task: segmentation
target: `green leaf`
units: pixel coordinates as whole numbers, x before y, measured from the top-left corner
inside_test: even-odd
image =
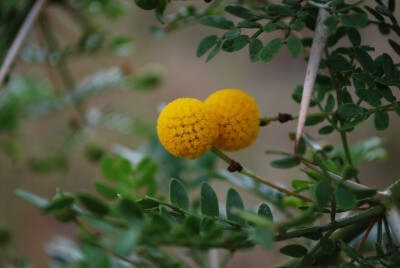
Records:
[[[62,209],[68,207],[69,207],[74,203],[75,199],[73,195],[69,194],[63,194],[61,195],[57,194],[43,209],[44,211],[49,212],[55,210]]]
[[[168,0],[160,0],[160,1],[155,10],[156,17],[159,22],[163,24],[164,24],[164,22],[163,18],[166,7],[169,2]]]
[[[345,168],[343,170],[343,178],[348,180],[357,176],[358,172],[358,169],[352,166],[345,166]]]
[[[393,108],[395,113],[399,116],[400,116],[400,104],[398,101]]]
[[[223,35],[222,39],[230,39],[235,38],[239,36],[241,32],[241,29],[239,28],[233,28]]]
[[[205,215],[212,217],[218,217],[219,215],[219,205],[217,196],[215,192],[211,186],[207,183],[203,183],[201,187],[200,194],[200,209],[202,214]]]
[[[189,200],[188,195],[182,183],[178,181],[179,180],[173,178],[170,182],[169,190],[170,192],[169,193],[170,203],[180,208],[185,211],[189,211]]]
[[[197,57],[201,57],[202,56],[217,43],[218,39],[218,36],[216,35],[210,35],[201,40],[198,46],[196,54]]]
[[[135,246],[139,243],[141,236],[142,232],[142,228],[137,228],[140,226],[135,225],[135,227],[133,227],[122,233],[119,237],[116,243],[115,248],[115,253],[119,256],[128,256],[133,253],[131,252],[133,251]]]
[[[364,94],[363,95],[363,99],[365,99],[369,105],[374,106],[372,107],[377,107],[381,106],[381,94],[376,90],[372,89],[370,90],[365,90]]]
[[[334,253],[336,246],[334,242],[330,239],[329,238],[325,238],[320,241],[321,248],[324,253],[328,255],[332,255]]]
[[[333,110],[333,109],[335,105],[335,100],[332,94],[329,94],[327,100],[325,107],[325,111],[328,112],[334,111]]]
[[[225,7],[225,11],[237,17],[243,18],[244,19],[248,19],[260,17],[257,13],[251,10],[245,8],[241,6],[230,4],[232,5],[228,5]]]
[[[343,119],[356,117],[357,116],[363,113],[363,108],[357,105],[358,104],[349,103],[345,103],[347,104],[343,104],[338,108],[337,112],[336,112],[339,117]]]
[[[358,199],[362,199],[369,198],[373,196],[377,193],[377,189],[369,188],[368,189],[362,190],[354,190],[353,192],[357,198]]]
[[[245,47],[247,44],[249,40],[249,36],[245,35],[239,35],[238,37],[225,40],[222,45],[222,50],[226,52],[234,52],[239,50]]]
[[[368,17],[366,14],[362,13],[355,13],[357,14],[342,15],[340,18],[341,23],[349,27],[361,28],[367,25],[368,21]]]
[[[325,61],[326,66],[333,72],[344,72],[342,73],[350,72],[353,70],[353,66],[351,63],[344,59],[340,58],[330,58]]]
[[[323,116],[317,116],[315,117],[308,117],[306,120],[305,125],[307,126],[311,126],[316,125],[324,121],[325,119],[325,117]]]
[[[84,252],[84,258],[89,261],[88,262],[86,267],[89,268],[105,268],[112,267],[111,263],[110,258],[106,252],[102,249],[98,247],[91,245],[88,243],[83,243],[82,248],[83,254]]]
[[[253,233],[253,238],[255,242],[261,246],[266,249],[270,249],[272,247],[274,240],[274,235],[269,228],[262,226],[258,226],[254,228]]]
[[[217,43],[217,44],[214,48],[209,54],[207,57],[206,62],[210,61],[213,57],[214,58],[221,49],[222,47],[222,42],[220,39]]]
[[[369,12],[378,20],[382,22],[386,19],[379,13],[374,9],[373,9],[370,7],[366,5],[364,7],[366,8],[368,12]]]
[[[308,189],[309,187],[309,183],[307,181],[296,179],[295,178],[292,182],[292,186],[295,190],[295,192],[299,192],[305,189]]]
[[[143,217],[143,213],[141,209],[137,203],[133,201],[128,198],[122,197],[119,202],[117,206],[117,210],[124,218],[133,223],[137,223],[137,219],[141,219]]]
[[[228,191],[226,201],[226,209],[227,219],[238,224],[238,225],[243,226],[245,225],[245,221],[241,218],[236,215],[232,212],[232,208],[235,208],[240,210],[244,210],[244,205],[242,200],[239,194],[235,189],[231,188]]]
[[[377,87],[378,87],[378,91],[387,101],[392,102],[396,101],[396,97],[393,94],[389,87],[387,86],[382,85],[378,84]]]
[[[292,156],[288,156],[290,157],[287,157],[272,161],[270,164],[273,167],[283,169],[291,168],[299,165],[300,164],[299,160]]]
[[[302,41],[298,38],[294,36],[289,36],[287,40],[287,46],[290,53],[293,58],[295,58],[299,56],[302,52],[303,50],[303,46]]]
[[[19,189],[18,188],[15,192],[15,194],[23,199],[29,203],[39,208],[42,208],[46,207],[49,203],[49,201],[36,195],[26,191]]]
[[[353,248],[349,246],[344,242],[340,239],[339,240],[338,245],[345,253],[348,256],[354,260],[358,262],[358,260],[363,259],[363,256],[354,249]]]
[[[370,73],[374,73],[378,70],[377,69],[373,60],[371,56],[364,50],[358,47],[356,47],[355,50],[355,55],[358,61],[363,69]]]
[[[273,222],[273,216],[272,212],[270,208],[266,203],[262,203],[259,207],[257,213],[262,216],[267,218],[268,219],[272,222]]]
[[[385,53],[383,53],[382,58],[382,64],[385,76],[389,79],[396,79],[397,68],[396,68],[392,58],[387,54]]]
[[[77,197],[80,202],[86,209],[94,214],[101,216],[107,214],[110,210],[109,206],[107,204],[96,197],[88,193],[85,193],[81,192],[83,193],[78,193]]]
[[[335,192],[335,196],[337,203],[341,209],[346,210],[351,210],[357,207],[357,201],[356,197],[352,191],[342,184],[338,184],[336,189]]]
[[[270,22],[268,23],[264,26],[263,31],[268,33],[276,30],[277,29],[284,29],[288,26],[286,24],[277,22]]]
[[[117,197],[118,191],[113,187],[109,185],[99,181],[95,181],[94,184],[95,187],[98,193],[102,195],[104,197],[110,200],[115,200]]]
[[[348,37],[350,41],[354,47],[357,47],[361,45],[361,36],[358,30],[354,28],[349,28],[348,31]]]
[[[307,248],[306,248],[303,246],[296,244],[292,244],[284,246],[280,250],[280,252],[286,255],[296,258],[300,258],[306,255],[308,252]]]
[[[377,130],[381,131],[387,129],[389,125],[389,115],[387,111],[383,110],[377,110],[379,111],[375,112],[374,119],[374,125]]]
[[[327,135],[333,132],[334,130],[334,128],[330,125],[326,125],[328,126],[325,126],[319,129],[319,134],[323,135]]]
[[[8,228],[5,227],[0,225],[0,247],[8,244],[9,243],[10,243],[12,237],[11,232]]]
[[[337,129],[340,131],[348,130],[354,128],[354,127],[362,122],[368,118],[366,117],[368,116],[365,115],[361,116],[353,120],[347,124],[346,124],[343,126]]]
[[[292,23],[289,25],[290,29],[294,30],[299,32],[300,31],[306,26],[306,23],[305,22],[300,20],[296,20],[296,21]]]
[[[377,11],[383,15],[390,17],[393,17],[393,13],[386,7],[382,5],[379,5],[375,7],[376,11]]]
[[[399,55],[400,55],[400,45],[393,40],[391,39],[388,40],[388,41],[391,46],[395,52]]]
[[[240,28],[260,28],[263,26],[260,23],[252,21],[250,21],[244,20],[246,21],[242,21],[237,24],[237,27]]]
[[[270,42],[266,44],[266,46],[261,49],[259,55],[261,61],[266,62],[267,62],[273,59],[274,56],[278,53],[281,48],[283,44],[283,39],[281,38],[277,38],[270,41]]]
[[[254,40],[253,38],[249,45],[249,50],[250,60],[251,62],[255,62],[259,60],[259,53],[260,51],[263,47],[262,41],[256,38]]]
[[[108,156],[104,156],[102,157],[100,165],[102,173],[107,179],[113,180],[117,178],[117,172],[118,174],[117,168],[113,160]]]
[[[322,25],[324,29],[325,30],[330,34],[335,34],[337,27],[337,17],[335,16],[330,16],[326,19],[325,19]]]
[[[315,200],[317,204],[320,208],[324,208],[330,200],[331,198],[331,185],[329,181],[328,180],[324,180],[322,181],[321,181],[315,186],[314,191]]]
[[[205,17],[204,17],[199,20],[199,23],[203,25],[217,28],[222,29],[228,30],[234,27],[234,23],[230,20],[226,18],[219,16],[207,16]]]

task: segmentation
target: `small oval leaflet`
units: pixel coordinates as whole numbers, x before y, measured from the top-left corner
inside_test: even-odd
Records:
[[[366,14],[362,13],[355,13],[357,14],[342,15],[340,18],[341,23],[349,27],[361,28],[367,25],[368,21],[368,17]]]
[[[185,211],[189,211],[189,200],[188,195],[182,183],[177,180],[178,179],[173,178],[170,182],[169,193],[170,203],[180,208]]]
[[[271,221],[273,221],[273,215],[271,210],[269,206],[265,203],[264,203],[260,205],[257,212],[258,214],[267,218]]]
[[[260,60],[264,62],[267,62],[273,59],[275,56],[280,50],[283,44],[283,39],[281,38],[278,38],[271,40],[265,47],[260,50],[259,55]]]
[[[100,215],[104,215],[108,213],[110,209],[108,205],[96,197],[90,194],[86,193],[79,193],[77,196],[81,204],[89,211],[95,214]]]
[[[259,60],[259,53],[263,46],[262,41],[256,38],[250,42],[249,48],[249,52],[250,60],[251,62],[255,62]]]
[[[323,180],[318,183],[314,189],[314,194],[316,203],[317,203],[320,208],[324,208],[331,198],[331,185],[329,181],[327,180]]]
[[[352,191],[342,184],[338,184],[338,185],[335,191],[335,196],[337,203],[341,209],[346,210],[351,210],[357,207],[357,201],[356,197]]]
[[[377,69],[373,60],[371,56],[364,50],[358,47],[356,47],[355,50],[355,55],[358,61],[364,70],[365,70],[370,73],[374,73],[378,70]]]
[[[219,215],[219,205],[217,196],[215,192],[211,186],[207,183],[203,183],[201,187],[200,196],[200,209],[202,214],[205,215],[212,217],[218,217]]]
[[[357,116],[363,113],[363,108],[359,106],[356,104],[351,103],[347,103],[340,106],[339,107],[337,111],[337,115],[341,118],[345,119],[348,118],[352,118]]]
[[[383,110],[380,110],[376,112],[374,116],[374,125],[377,130],[381,131],[387,129],[389,125],[389,115],[387,111]]]
[[[303,49],[303,45],[301,40],[297,37],[293,36],[289,36],[287,40],[287,46],[290,53],[293,58],[295,58],[299,56],[302,53]]]
[[[232,28],[234,27],[234,23],[230,20],[226,18],[219,16],[208,16],[201,18],[199,21],[199,23],[203,25],[227,30]]]
[[[229,5],[225,7],[225,11],[233,15],[244,19],[248,19],[260,17],[260,15],[253,11],[243,7],[236,5]]]
[[[249,38],[249,36],[245,35],[240,35],[237,37],[225,40],[222,45],[222,50],[226,52],[234,52],[239,50],[243,48],[247,45]]]
[[[198,46],[196,54],[197,57],[201,57],[202,56],[212,47],[216,44],[218,40],[218,36],[216,35],[210,35],[201,40],[201,41]]]
[[[296,244],[292,244],[284,246],[280,250],[280,252],[286,255],[296,258],[300,258],[307,254],[308,252],[307,248],[306,248],[303,246]]]
[[[115,200],[117,197],[118,191],[113,187],[105,183],[99,181],[95,181],[94,184],[95,187],[98,193],[102,195],[103,197],[108,199],[111,200]]]
[[[284,169],[291,168],[299,165],[300,164],[299,160],[292,156],[288,156],[290,157],[287,157],[272,161],[270,164],[272,167]]]
[[[232,212],[232,208],[235,208],[240,210],[244,210],[244,205],[242,200],[239,194],[235,189],[231,188],[228,191],[226,201],[226,209],[227,219],[240,225],[240,226],[244,226],[245,225],[245,221]]]

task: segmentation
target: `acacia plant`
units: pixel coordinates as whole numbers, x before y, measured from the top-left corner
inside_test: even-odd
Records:
[[[204,101],[188,98],[174,100],[162,110],[157,123],[158,137],[162,145],[155,141],[151,143],[152,154],[134,165],[122,157],[103,156],[100,166],[106,181],[96,181],[94,186],[101,198],[87,192],[65,193],[60,188],[52,199],[45,199],[23,190],[18,190],[16,194],[62,222],[74,222],[82,231],[79,236],[79,249],[82,255],[78,258],[66,257],[66,253],[55,252],[50,256],[57,267],[211,267],[204,256],[212,249],[225,249],[228,257],[221,260],[220,266],[226,265],[231,255],[238,251],[260,246],[266,250],[276,247],[275,241],[288,241],[280,249],[280,253],[292,257],[278,267],[302,267],[331,265],[343,267],[398,267],[400,263],[399,243],[400,239],[400,181],[396,182],[387,189],[373,189],[363,184],[358,165],[379,157],[378,153],[370,154],[381,144],[371,141],[350,146],[347,138],[355,128],[373,118],[375,128],[380,131],[390,128],[389,113],[400,115],[400,105],[395,93],[400,87],[399,54],[400,27],[396,17],[394,0],[372,2],[335,0],[285,0],[281,1],[243,0],[211,0],[203,11],[191,5],[188,1],[173,2],[182,6],[181,11],[173,16],[164,16],[170,4],[169,0],[135,0],[132,4],[154,13],[160,24],[150,29],[157,34],[166,34],[195,23],[220,29],[222,34],[203,37],[197,48],[197,57],[205,56],[208,62],[219,53],[233,52],[248,48],[250,61],[272,62],[280,50],[287,48],[293,58],[306,55],[307,67],[304,83],[293,90],[293,101],[299,104],[299,115],[281,113],[277,116],[261,116],[255,100],[244,91],[233,89],[217,91]],[[293,143],[292,152],[277,152],[284,157],[269,163],[276,168],[297,168],[307,176],[305,180],[294,179],[291,186],[282,187],[275,184],[276,179],[266,178],[247,169],[246,164],[235,161],[225,151],[236,151],[250,146],[257,137],[260,127],[279,127],[276,122],[284,123],[291,120],[298,120],[296,132],[288,133]],[[339,135],[342,144],[324,147],[303,132],[304,127],[319,124],[319,135]],[[379,42],[388,42],[392,50],[376,56],[372,44],[363,43],[362,27],[381,35]],[[246,203],[237,192],[238,188],[246,189],[265,200],[256,210],[245,209]],[[231,182],[234,186],[228,190],[226,201],[222,202],[208,182],[215,178]],[[170,178],[168,198],[161,189],[164,183],[157,180],[157,165],[165,177]],[[215,163],[219,158],[225,162],[229,172],[221,172],[215,169]],[[200,192],[198,201],[190,203],[187,190]],[[368,238],[373,247],[366,255],[362,250]],[[310,106],[318,107],[319,113],[307,113]],[[170,247],[178,247],[178,252],[170,252]],[[373,227],[376,231],[373,237],[369,237]],[[279,216],[273,215],[273,211],[279,211]],[[263,44],[261,37],[269,41]],[[275,39],[268,37],[274,32]],[[191,258],[181,257],[187,253]],[[188,162],[182,158],[194,159]]]

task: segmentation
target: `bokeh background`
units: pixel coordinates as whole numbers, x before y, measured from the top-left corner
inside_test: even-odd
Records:
[[[198,43],[207,35],[223,33],[219,30],[199,25],[189,25],[164,36],[156,36],[149,31],[150,25],[159,25],[152,13],[138,9],[131,1],[126,1],[126,14],[120,21],[103,20],[110,34],[123,34],[132,37],[133,46],[129,53],[117,56],[107,52],[80,56],[68,61],[67,66],[76,82],[102,69],[119,68],[131,73],[146,66],[164,74],[162,84],[151,90],[111,90],[92,96],[79,107],[77,111],[95,111],[120,112],[141,120],[150,126],[149,130],[154,133],[160,105],[181,97],[197,98],[203,100],[218,89],[235,88],[243,90],[254,97],[263,116],[275,116],[278,112],[297,113],[300,106],[292,100],[291,95],[295,86],[303,83],[306,66],[304,59],[306,53],[293,60],[285,48],[269,63],[250,63],[247,48],[231,54],[222,52],[206,64],[204,58],[196,58],[195,54]],[[19,255],[24,256],[36,267],[48,267],[45,248],[57,236],[73,237],[77,230],[73,224],[60,224],[50,216],[45,216],[14,194],[15,189],[24,189],[48,198],[53,196],[57,187],[73,193],[83,189],[93,191],[92,182],[102,176],[98,165],[85,158],[84,142],[69,143],[71,135],[71,117],[76,111],[67,109],[24,121],[14,136],[21,152],[17,159],[12,159],[4,153],[0,154],[0,222],[13,230],[13,245]],[[282,170],[272,168],[268,163],[279,156],[265,154],[265,150],[293,151],[288,133],[295,130],[296,122],[281,124],[274,122],[261,129],[258,140],[249,148],[229,155],[256,173],[276,183],[290,187],[291,179],[304,177],[298,169]],[[349,135],[350,145],[375,135],[382,138],[389,157],[387,161],[365,164],[360,167],[360,179],[368,186],[384,189],[397,179],[400,173],[398,133],[400,118],[391,113],[389,129],[378,133],[374,128],[371,118]],[[138,133],[122,133],[106,127],[95,127],[85,138],[100,145],[110,152],[118,144],[139,152],[149,140]],[[58,38],[62,46],[76,39],[79,33],[78,22],[55,3],[49,3],[45,10],[53,27],[57,29]],[[267,267],[279,260],[277,254],[257,249],[237,254],[229,263],[228,267]],[[68,168],[43,174],[30,169],[30,156],[55,155],[67,152]],[[24,75],[39,77],[45,86],[60,78],[51,76],[43,66],[18,59],[11,79]],[[363,43],[375,46],[376,55],[386,52],[392,54],[392,49],[377,32],[374,26],[362,29]],[[339,144],[341,138],[336,133],[326,136],[319,136],[317,127],[310,127],[305,130],[322,144]],[[176,12],[184,4],[192,4],[202,8],[206,4],[201,1],[173,1],[166,13]],[[246,207],[254,208],[262,201],[239,189],[244,198]],[[219,200],[223,200],[230,185],[215,181],[214,185],[218,191]],[[34,27],[26,42],[28,46],[41,44]],[[263,43],[277,37],[281,32],[261,36]],[[0,140],[8,140],[8,134],[0,134]],[[219,163],[223,169],[225,164]]]

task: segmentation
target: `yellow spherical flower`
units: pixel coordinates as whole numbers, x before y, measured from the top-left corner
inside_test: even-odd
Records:
[[[157,129],[159,139],[161,143],[167,151],[176,156],[192,159],[202,156],[205,152],[210,150],[213,144],[219,135],[219,130],[218,123],[215,116],[205,104],[199,100],[190,98],[181,98],[169,103],[163,110],[158,118]]]
[[[219,126],[219,131],[220,135],[214,144],[216,148],[228,151],[234,151],[242,149],[252,144],[258,136],[259,128],[259,118],[260,116],[258,107],[254,99],[245,92],[235,89],[224,89],[213,94],[204,102],[213,112],[216,115]]]

